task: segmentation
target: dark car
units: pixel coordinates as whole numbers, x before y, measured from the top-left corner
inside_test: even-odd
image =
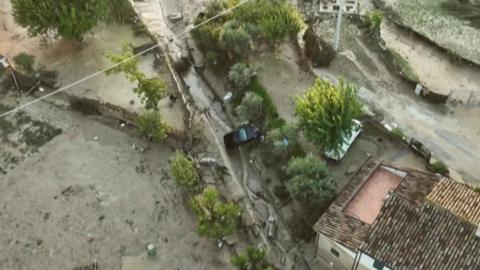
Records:
[[[250,124],[243,126],[231,132],[224,135],[224,142],[227,148],[232,149],[252,141],[260,138],[261,136],[259,129],[255,126],[251,124]]]

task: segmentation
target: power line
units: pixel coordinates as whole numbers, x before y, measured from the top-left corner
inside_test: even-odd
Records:
[[[158,43],[140,52],[117,63],[93,73],[85,77],[58,89],[54,91],[36,99],[32,100],[4,113],[0,114],[0,118],[4,117],[8,115],[16,112],[22,109],[45,99],[51,96],[55,95],[90,79],[110,70],[115,68],[131,60],[152,50],[161,46],[162,44]],[[177,35],[177,37],[180,37],[199,27],[224,15],[232,11],[242,5],[250,1],[251,0],[244,0],[238,4],[198,24],[193,26],[192,28],[188,29]]]

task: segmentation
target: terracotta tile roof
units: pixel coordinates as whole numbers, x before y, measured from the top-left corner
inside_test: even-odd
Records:
[[[374,159],[369,159],[358,171],[340,193],[336,200],[332,203],[327,211],[322,215],[313,228],[316,232],[322,234],[355,252],[368,235],[371,225],[351,216],[347,215],[344,210],[350,200],[354,197],[356,193],[375,171],[380,166],[385,166],[400,170],[407,173],[407,174],[395,191],[403,198],[414,204],[419,205],[423,202],[428,193],[430,193],[435,185],[442,179],[432,173],[422,172],[414,169],[398,168],[386,162],[379,162]]]
[[[350,199],[362,184],[371,174],[378,165],[374,160],[368,160],[352,178],[340,193],[334,202],[330,206],[328,210],[322,215],[313,228],[317,233],[321,233],[326,236],[352,250],[356,251],[359,246],[367,235],[370,225],[350,216],[346,215],[343,211],[343,207],[345,207]]]
[[[391,193],[374,223],[368,236],[360,248],[364,253],[382,262],[392,269],[434,269],[439,270],[462,269],[480,269],[480,238],[475,235],[477,226],[465,220],[460,219],[449,211],[440,207],[433,203],[427,202],[419,206],[410,203],[395,193]]]
[[[477,192],[467,185],[456,182],[448,178],[445,178],[440,182],[428,196],[427,200],[449,210],[453,213],[475,224],[480,225],[480,192]]]

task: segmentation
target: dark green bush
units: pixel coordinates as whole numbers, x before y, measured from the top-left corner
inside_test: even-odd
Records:
[[[26,53],[22,52],[13,58],[14,62],[19,69],[23,72],[24,72],[28,75],[33,75],[34,71],[35,57]]]
[[[432,172],[440,174],[444,176],[448,175],[449,174],[449,170],[448,168],[444,163],[440,161],[436,161],[436,162],[432,164],[430,168]]]

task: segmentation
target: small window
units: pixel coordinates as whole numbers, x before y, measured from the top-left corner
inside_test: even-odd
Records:
[[[383,270],[384,266],[385,265],[381,262],[377,260],[375,260],[373,266],[375,269],[379,270]]]
[[[339,254],[340,255],[338,251],[336,249],[332,248],[331,248],[330,252],[336,257],[339,258]]]
[[[337,5],[334,5],[333,8],[333,10],[337,11],[341,8]]]

